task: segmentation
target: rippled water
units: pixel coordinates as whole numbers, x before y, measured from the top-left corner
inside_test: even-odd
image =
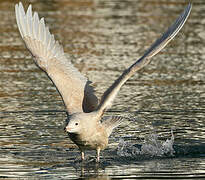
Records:
[[[201,178],[205,177],[205,132],[204,127],[205,105],[205,13],[205,2],[201,0],[195,0],[191,15],[181,32],[177,36],[147,67],[141,70],[124,85],[107,115],[121,115],[127,117],[111,136],[109,147],[102,152],[101,162],[98,166],[94,161],[95,151],[86,152],[86,162],[82,164],[79,160],[80,154],[78,150],[63,131],[66,114],[61,98],[52,84],[44,73],[37,68],[24,46],[17,29],[14,13],[14,6],[18,1],[5,0],[0,2],[0,116],[0,177],[60,179],[84,177],[88,179],[134,178],[155,179],[176,179]],[[104,91],[124,69],[133,63],[160,34],[165,31],[169,24],[173,22],[186,5],[185,0],[139,0],[133,1],[117,0],[63,0],[59,1],[51,0],[46,1],[32,0],[33,9],[39,12],[40,16],[44,16],[52,32],[64,47],[65,51],[76,67],[93,82],[98,96],[100,97]],[[28,2],[23,0],[24,5],[28,7]]]

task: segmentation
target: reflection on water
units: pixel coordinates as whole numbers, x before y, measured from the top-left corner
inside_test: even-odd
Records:
[[[205,105],[205,83],[204,79],[205,59],[204,26],[205,22],[203,13],[205,6],[204,0],[194,0],[193,10],[190,17],[181,32],[158,56],[154,57],[152,62],[129,80],[120,92],[112,108],[107,114],[116,114],[128,117],[118,129],[111,135],[109,147],[102,152],[101,164],[97,165],[93,161],[96,152],[86,152],[87,161],[83,164],[79,162],[79,151],[63,131],[66,115],[62,100],[55,88],[44,73],[37,68],[23,44],[18,33],[14,15],[14,6],[18,1],[0,1],[0,53],[0,171],[0,177],[49,178],[75,178],[84,177],[92,179],[127,178],[136,177],[143,178],[180,178],[201,177],[205,175],[204,146],[205,134],[204,127]],[[160,1],[155,0],[121,1],[107,0],[103,1],[79,0],[48,1],[32,0],[34,10],[38,11],[40,15],[44,17],[52,32],[64,47],[66,53],[77,68],[92,80],[99,98],[104,91],[119,75],[122,71],[136,60],[144,51],[167,27],[178,15],[183,9],[186,4],[184,0]],[[137,154],[137,150],[153,150],[159,154],[163,152],[163,142],[170,151],[168,157],[166,153],[159,156],[148,156],[142,153]],[[28,1],[24,1],[24,5],[28,5]],[[170,134],[172,128],[174,135]]]

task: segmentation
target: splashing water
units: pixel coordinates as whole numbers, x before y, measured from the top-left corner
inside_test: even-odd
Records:
[[[122,138],[120,141],[117,150],[117,154],[120,156],[124,157],[128,157],[135,158],[140,156],[144,158],[151,157],[162,157],[173,156],[173,155],[175,152],[173,147],[174,141],[174,137],[172,129],[171,131],[171,139],[167,139],[167,140],[163,142],[158,139],[158,135],[156,134],[151,134],[147,137],[142,145],[137,144],[133,144],[130,142],[125,142]]]

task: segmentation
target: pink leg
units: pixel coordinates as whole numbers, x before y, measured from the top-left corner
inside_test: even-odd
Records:
[[[84,153],[85,152],[81,151],[81,158],[83,162],[85,158]]]
[[[100,160],[100,148],[98,148],[97,151],[97,157],[96,162],[99,162]]]

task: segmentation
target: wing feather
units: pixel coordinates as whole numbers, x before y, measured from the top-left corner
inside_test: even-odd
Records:
[[[110,107],[113,101],[120,89],[123,84],[137,71],[146,65],[151,61],[151,57],[155,55],[167,45],[176,35],[183,26],[187,19],[190,13],[192,5],[190,3],[184,10],[174,23],[173,23],[163,35],[153,43],[149,49],[145,52],[143,56],[139,59],[127,69],[123,72],[121,76],[106,90],[102,97],[99,105],[97,109],[100,115],[101,114],[108,108]]]
[[[123,117],[121,116],[109,116],[104,118],[106,119],[104,120],[103,120],[102,124],[105,129],[108,136],[109,137],[113,130],[114,129],[120,125],[123,121]]]
[[[38,13],[34,12],[34,15],[32,15],[32,7],[30,4],[26,13],[21,2],[15,6],[16,19],[19,31],[27,47],[33,56],[36,63],[40,68],[46,72],[57,88],[63,99],[68,111],[70,114],[78,112],[89,112],[95,110],[97,106],[97,98],[94,94],[93,88],[89,85],[90,83],[71,63],[66,57],[63,50],[62,46],[59,45],[58,41],[55,41],[54,37],[49,31],[48,27],[45,26],[44,18],[39,19]]]

